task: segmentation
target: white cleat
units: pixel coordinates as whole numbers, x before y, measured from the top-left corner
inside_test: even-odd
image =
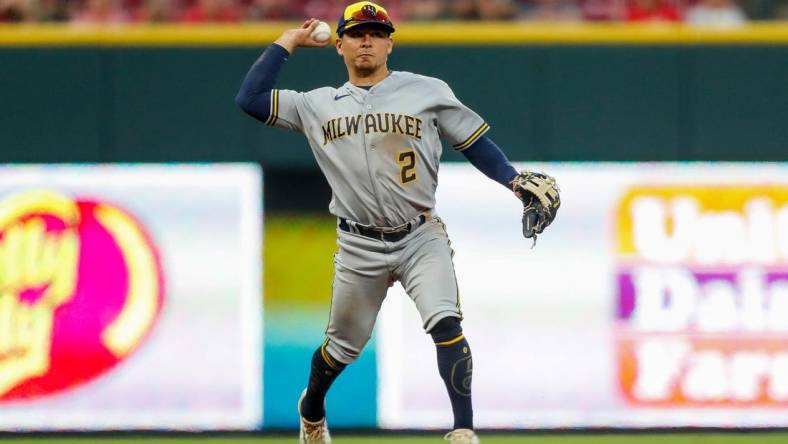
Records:
[[[449,442],[461,444],[479,444],[480,440],[473,430],[469,429],[457,429],[450,432],[445,435],[444,439]]]
[[[307,390],[304,389],[298,401],[298,411],[300,419],[300,425],[299,440],[300,444],[331,444],[331,439],[325,417],[317,422],[312,422],[305,419],[301,414],[301,405]]]

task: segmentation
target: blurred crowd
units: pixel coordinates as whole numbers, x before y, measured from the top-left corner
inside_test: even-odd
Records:
[[[580,21],[634,21],[685,22],[694,24],[727,27],[741,25],[750,20],[788,19],[788,0],[389,0],[380,2],[388,9],[395,21],[471,20],[530,21],[555,22]],[[222,23],[273,21],[298,21],[310,16],[334,23],[343,7],[354,0],[341,1],[335,0],[0,0],[0,22],[143,23],[166,22],[201,23],[217,22]]]

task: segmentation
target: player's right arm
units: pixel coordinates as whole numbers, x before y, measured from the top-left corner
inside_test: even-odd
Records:
[[[311,38],[310,34],[319,23],[317,19],[309,19],[303,23],[301,28],[287,30],[272,44],[263,53],[250,69],[245,78],[235,99],[236,104],[249,115],[269,125],[274,125],[279,116],[279,91],[273,89],[280,71],[290,54],[298,47],[323,47],[329,43],[330,39],[325,42],[318,42]],[[279,125],[281,126],[298,127],[297,122],[291,122],[291,125]]]

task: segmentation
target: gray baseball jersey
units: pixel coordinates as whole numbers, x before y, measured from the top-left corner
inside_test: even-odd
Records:
[[[371,335],[378,312],[391,283],[400,281],[421,315],[424,327],[427,332],[441,319],[448,316],[462,317],[450,243],[443,222],[433,214],[442,137],[459,150],[467,148],[490,128],[481,118],[457,99],[447,84],[437,79],[406,72],[391,72],[389,76],[367,90],[348,83],[339,88],[321,88],[304,93],[287,90],[272,90],[269,125],[304,132],[316,159],[332,190],[331,213],[357,223],[379,227],[397,227],[425,214],[424,222],[401,240],[390,242],[366,237],[354,230],[338,230],[338,250],[334,258],[334,278],[331,309],[325,349],[340,362],[350,363],[358,357]]]
[[[407,72],[394,71],[385,79],[367,90],[348,83],[339,88],[325,87],[306,92],[273,89],[271,96],[271,111],[267,124],[304,133],[317,161],[333,192],[329,209],[332,214],[366,225],[389,227],[401,225],[434,206],[439,162],[442,151],[441,137],[459,151],[471,145],[490,128],[481,117],[460,102],[446,83],[438,79]]]

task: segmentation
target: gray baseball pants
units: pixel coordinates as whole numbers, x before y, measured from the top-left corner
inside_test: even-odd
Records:
[[[330,355],[346,365],[356,360],[370,338],[379,311],[388,289],[394,282],[399,281],[415,305],[421,317],[424,328],[427,332],[440,320],[449,316],[462,317],[455,273],[452,258],[453,254],[445,227],[438,217],[430,217],[426,222],[398,242],[388,242],[337,229],[339,248],[334,258],[334,281],[329,323],[326,334],[329,339],[326,348]]]

